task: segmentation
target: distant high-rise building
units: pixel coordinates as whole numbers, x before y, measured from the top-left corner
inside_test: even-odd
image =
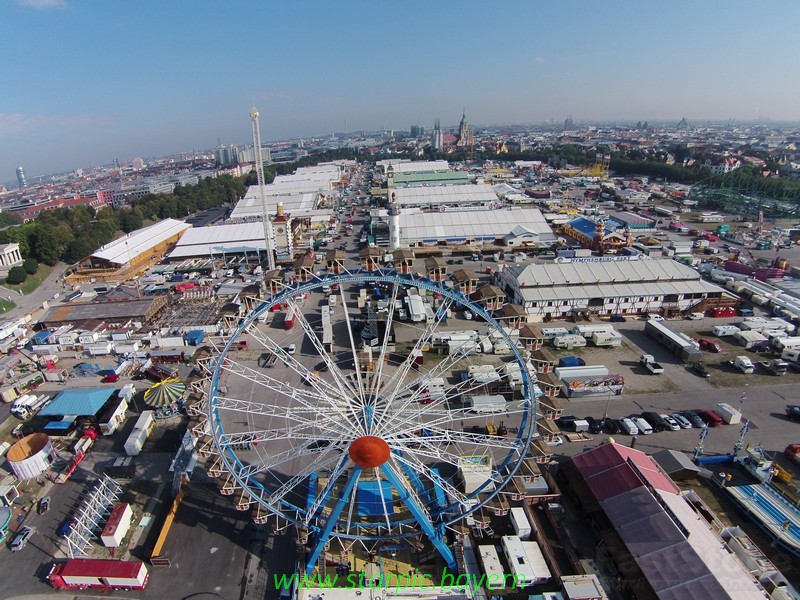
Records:
[[[27,188],[27,182],[25,172],[23,166],[19,165],[16,169],[16,173],[19,189]]]
[[[433,151],[441,151],[443,147],[443,137],[440,125],[440,121],[437,119],[435,122],[433,132],[432,131],[431,144]]]
[[[215,160],[218,165],[223,165],[238,164],[240,161],[238,148],[235,145],[231,144],[227,146],[220,145],[215,154]]]
[[[416,125],[411,125],[410,130],[410,134],[412,138],[417,138],[425,136],[425,130],[424,126]]]
[[[571,116],[571,115],[565,119],[564,124],[564,130],[572,130],[574,127],[574,122]]]

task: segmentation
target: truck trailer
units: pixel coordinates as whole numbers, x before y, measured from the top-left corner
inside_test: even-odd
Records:
[[[147,583],[149,575],[146,566],[143,562],[100,559],[70,559],[63,563],[57,564],[52,567],[48,576],[49,583],[55,589],[67,589],[76,590],[88,588],[106,590],[122,589],[143,590]]]

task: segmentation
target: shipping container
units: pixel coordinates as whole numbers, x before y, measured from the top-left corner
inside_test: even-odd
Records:
[[[92,588],[104,590],[120,589],[143,590],[147,583],[149,575],[145,564],[138,561],[127,561],[96,559],[71,559],[53,566],[48,576],[49,583],[55,589],[79,589]]]

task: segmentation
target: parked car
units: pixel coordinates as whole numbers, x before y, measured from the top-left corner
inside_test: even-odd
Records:
[[[16,552],[23,549],[25,547],[35,531],[35,529],[29,526],[23,526],[14,536],[11,541],[9,547],[12,552]]]
[[[615,315],[611,315],[610,320],[612,322],[625,322],[628,320],[624,317],[625,316],[613,314]]]
[[[711,374],[705,366],[701,363],[696,363],[692,368],[695,374],[705,378],[710,377]]]
[[[646,320],[647,320],[659,322],[666,320],[661,315],[655,314],[649,314],[646,316]]]
[[[669,428],[667,423],[664,421],[660,415],[654,412],[649,411],[647,412],[643,412],[641,416],[652,428],[654,432],[658,432],[663,431]]]
[[[707,338],[699,338],[698,341],[699,347],[704,350],[717,353],[721,352],[721,348],[719,344],[715,341]]]
[[[296,352],[296,345],[297,344],[293,343],[288,345],[287,351],[289,355],[294,355]]]
[[[597,434],[601,433],[603,429],[603,424],[601,420],[596,419],[592,417],[587,416],[583,419],[589,423],[589,429],[590,433]]]
[[[631,415],[630,420],[632,420],[639,432],[643,435],[648,435],[654,433],[655,429],[651,426],[649,422],[641,416]]]
[[[702,420],[711,427],[720,426],[724,424],[724,421],[718,414],[711,410],[706,410],[704,409],[695,411]]]
[[[621,429],[620,424],[618,419],[608,418],[603,419],[603,430],[610,435],[614,435],[619,433]]]
[[[619,420],[620,422],[621,430],[625,433],[629,435],[638,435],[639,431],[635,423],[631,419],[626,417]]]
[[[754,343],[750,346],[749,350],[753,352],[773,352],[773,347],[769,341],[759,341]]]
[[[40,499],[38,503],[37,510],[38,514],[42,515],[48,512],[50,508],[50,504],[51,500],[50,496],[45,496]]]
[[[679,424],[682,429],[688,429],[693,427],[692,423],[682,414],[677,412],[671,414],[671,417]]]
[[[119,381],[119,375],[114,373],[106,375],[102,378],[101,383],[115,383]]]
[[[686,411],[682,411],[682,415],[688,420],[689,420],[693,427],[700,428],[704,427],[704,421],[700,417],[695,411],[688,410]]]
[[[67,537],[77,523],[77,519],[74,517],[68,517],[57,527],[56,534],[60,537]]]
[[[565,430],[574,430],[574,424],[577,419],[577,417],[573,415],[562,415],[556,419],[556,423],[560,429]]]
[[[668,429],[672,431],[679,431],[681,428],[680,424],[671,415],[665,414],[659,414],[659,416],[666,424]]]

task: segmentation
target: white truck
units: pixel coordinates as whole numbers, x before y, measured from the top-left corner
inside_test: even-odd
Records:
[[[653,356],[649,354],[642,354],[640,358],[639,363],[645,368],[652,374],[662,374],[664,370],[663,366],[656,362]]]
[[[732,362],[732,366],[746,374],[750,374],[754,373],[755,367],[753,363],[748,356],[736,356]]]

